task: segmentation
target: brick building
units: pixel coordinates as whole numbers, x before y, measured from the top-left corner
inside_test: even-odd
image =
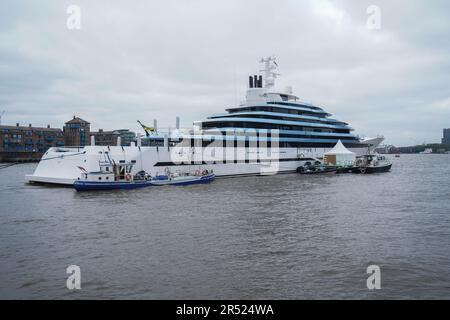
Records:
[[[116,131],[104,131],[103,129],[99,129],[99,131],[95,132],[91,132],[91,136],[93,136],[95,140],[95,145],[100,146],[113,146],[117,145],[117,141],[120,134]]]
[[[78,117],[74,116],[73,119],[65,123],[65,125],[63,129],[65,146],[79,146],[83,147],[89,145],[90,145],[90,123]]]
[[[26,161],[39,160],[46,151],[51,147],[57,147],[64,146],[64,138],[62,129],[52,128],[48,125],[47,127],[34,127],[30,124],[29,126],[20,126],[17,122],[16,126],[0,126],[0,161]]]
[[[95,140],[95,145],[100,146],[117,146],[119,136],[121,141],[121,146],[129,146],[136,141],[136,133],[127,129],[123,129],[110,131],[104,131],[103,129],[99,129],[99,131],[95,132],[91,132],[91,136],[94,136]]]

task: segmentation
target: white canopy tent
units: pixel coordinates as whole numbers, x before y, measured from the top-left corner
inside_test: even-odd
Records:
[[[356,154],[347,149],[342,143],[340,139],[335,146],[329,151],[324,154],[324,160],[325,164],[341,166],[346,166],[353,165],[355,161],[356,157]]]

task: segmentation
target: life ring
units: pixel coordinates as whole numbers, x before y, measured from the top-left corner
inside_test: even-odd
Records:
[[[126,182],[127,181],[131,181],[132,179],[131,173],[130,175],[129,173],[125,175]]]

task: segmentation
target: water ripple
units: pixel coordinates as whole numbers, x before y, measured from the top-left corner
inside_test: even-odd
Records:
[[[72,189],[23,185],[23,176],[33,171],[34,164],[14,166],[0,172],[0,267],[0,298],[97,299],[101,298],[154,299],[172,298],[177,299],[258,299],[269,298],[282,299],[333,298],[352,299],[449,298],[450,278],[450,183],[450,163],[448,155],[403,156],[396,159],[391,173],[376,175],[300,176],[296,174],[216,180],[212,185],[175,188],[153,188],[131,191],[76,193]],[[82,291],[72,292],[66,289],[66,267],[72,264],[79,265],[82,271]],[[382,268],[382,290],[374,292],[366,289],[366,267],[375,263]]]

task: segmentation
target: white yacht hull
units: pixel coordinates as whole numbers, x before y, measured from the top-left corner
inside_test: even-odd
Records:
[[[121,161],[134,162],[133,173],[143,170],[152,175],[163,174],[167,168],[172,172],[188,172],[203,169],[213,170],[217,178],[258,175],[269,175],[295,172],[297,168],[306,162],[316,158],[322,158],[324,153],[330,149],[323,148],[279,148],[272,160],[264,160],[260,162],[252,161],[245,163],[245,159],[223,163],[202,162],[202,157],[193,152],[192,158],[198,161],[193,163],[186,164],[170,165],[173,153],[172,148],[164,147],[118,147],[88,146],[83,148],[51,148],[43,156],[34,173],[26,176],[25,180],[30,183],[40,183],[70,185],[76,180],[80,178],[83,170],[90,172],[99,170],[99,161],[104,161],[106,156],[117,163]],[[349,149],[358,154],[363,154],[367,152],[367,148]],[[249,155],[248,151],[243,150],[243,154]]]

